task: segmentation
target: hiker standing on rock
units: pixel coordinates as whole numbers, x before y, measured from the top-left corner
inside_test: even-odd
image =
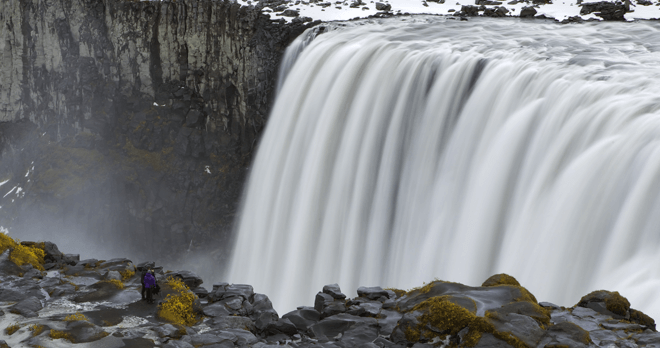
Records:
[[[148,269],[145,267],[142,272],[141,275],[141,283],[142,287],[141,290],[141,294],[142,300],[146,300],[145,293],[146,290],[145,285],[145,277],[148,272]]]
[[[153,291],[156,286],[156,283],[155,274],[153,270],[149,270],[144,276],[143,280],[144,288],[146,288],[146,293],[147,303],[152,304],[154,303],[153,296]]]

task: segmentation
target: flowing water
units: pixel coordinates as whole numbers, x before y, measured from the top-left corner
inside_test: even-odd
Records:
[[[410,288],[438,278],[478,286],[490,275],[503,272],[513,275],[540,300],[570,307],[591,290],[603,289],[619,291],[631,301],[632,306],[660,319],[660,183],[660,26],[656,23],[594,23],[567,25],[534,21],[477,19],[466,22],[428,16],[334,25],[319,35],[311,29],[292,44],[288,52],[278,95],[253,164],[238,226],[229,282],[248,283],[269,296],[281,315],[301,305],[311,305],[323,285],[336,282],[351,297],[359,285]]]

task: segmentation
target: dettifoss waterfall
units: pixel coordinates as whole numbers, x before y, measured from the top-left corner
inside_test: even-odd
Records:
[[[437,278],[478,286],[490,275],[503,272],[513,275],[540,300],[571,307],[590,291],[600,289],[618,291],[629,299],[633,306],[660,320],[660,73],[660,25],[656,23],[592,23],[565,25],[535,21],[474,19],[467,22],[433,17],[407,17],[376,22],[346,23],[307,31],[291,45],[283,64],[280,88],[252,168],[237,229],[229,282],[254,284],[255,291],[268,294],[280,314],[311,303],[324,284],[337,283],[351,298],[359,285],[408,289]]]

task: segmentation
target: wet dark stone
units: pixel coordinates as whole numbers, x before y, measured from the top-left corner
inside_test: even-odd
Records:
[[[8,308],[11,313],[19,314],[25,317],[37,317],[38,313],[43,307],[41,301],[36,297],[29,297]]]
[[[346,295],[341,292],[339,285],[335,283],[336,284],[331,284],[323,286],[322,292],[331,296],[335,299],[345,299]]]

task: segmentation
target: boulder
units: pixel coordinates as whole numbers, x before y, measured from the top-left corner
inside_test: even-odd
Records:
[[[299,331],[304,332],[308,330],[312,326],[320,321],[320,312],[314,308],[308,307],[301,307],[296,310],[289,312],[281,317],[289,320],[296,326]]]
[[[297,327],[288,319],[283,318],[278,320],[270,322],[266,327],[264,331],[267,335],[284,334],[288,336],[292,336],[298,333]]]
[[[151,269],[155,267],[155,262],[151,261],[147,261],[140,263],[135,267],[137,267],[137,271],[142,272]]]
[[[9,260],[10,249],[8,249],[0,255],[0,276],[20,276],[23,272],[22,268],[21,268],[13,262]]]
[[[22,300],[13,306],[9,307],[10,312],[15,314],[19,314],[25,317],[36,317],[38,316],[37,312],[41,310],[43,306],[41,302],[38,298],[33,296]]]
[[[72,321],[68,323],[66,328],[66,332],[70,334],[72,338],[72,342],[79,343],[93,342],[105,337],[109,334],[101,328],[87,321]]]
[[[342,293],[339,286],[335,283],[336,284],[331,284],[323,286],[322,292],[331,296],[335,299],[339,299],[342,300],[346,298],[346,295]]]
[[[194,289],[201,285],[203,282],[202,278],[195,274],[195,273],[188,271],[178,271],[171,274],[173,277],[177,277],[181,279],[190,289]]]
[[[522,8],[519,15],[522,18],[532,18],[537,14],[537,10],[533,7],[532,6],[528,6]]]
[[[582,3],[581,6],[580,15],[586,15],[592,13],[606,20],[621,21],[625,20],[624,14],[629,11],[628,10],[625,4],[609,2],[607,1],[599,1],[601,2]]]
[[[381,11],[390,11],[391,9],[391,5],[389,4],[384,3],[380,2],[375,2],[376,10]]]
[[[64,254],[62,261],[66,264],[69,265],[73,266],[79,262],[80,260],[80,255],[78,254]]]
[[[628,300],[617,292],[612,292],[604,290],[600,290],[589,293],[580,299],[576,306],[593,309],[595,311],[602,314],[609,315],[616,319],[629,319],[630,317],[629,308],[630,310],[630,304]]]
[[[358,296],[363,297],[365,297],[370,300],[378,300],[382,297],[383,297],[387,299],[390,297],[390,293],[386,290],[382,289],[380,286],[372,287],[366,287],[362,286],[357,289]]]
[[[179,339],[186,333],[186,329],[179,328],[171,324],[164,324],[151,329],[157,333],[160,338],[168,337],[175,339]]]
[[[117,271],[107,271],[102,277],[102,279],[107,280],[117,280],[121,281],[122,279],[122,275]]]
[[[254,292],[252,285],[240,284],[234,284],[230,285],[220,284],[214,284],[214,289],[208,296],[209,301],[214,302],[233,297],[241,297],[245,300],[249,301],[253,300]]]

